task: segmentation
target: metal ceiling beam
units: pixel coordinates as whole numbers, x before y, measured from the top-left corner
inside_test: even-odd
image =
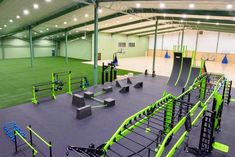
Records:
[[[171,14],[179,14],[196,15],[206,15],[215,16],[219,16],[234,17],[235,15],[235,11],[231,11],[215,10],[195,10],[179,9],[164,9],[148,8],[132,8],[132,14],[133,12],[136,13],[154,13]]]
[[[87,4],[82,3],[78,3],[75,5],[73,5],[61,11],[59,11],[45,18],[42,18],[41,20],[34,22],[30,24],[28,24],[22,27],[7,34],[6,36],[12,35],[25,30],[29,28],[29,26],[34,27],[38,26],[39,25],[54,19],[62,16],[69,13],[82,8],[88,6]]]
[[[139,27],[134,28],[130,29],[126,29],[121,31],[114,32],[111,34],[118,34],[126,32],[134,31],[148,28],[155,27],[155,24],[151,25],[150,25]],[[160,24],[157,26],[161,26],[165,24]]]
[[[124,34],[129,36],[133,35],[136,35],[140,34],[147,33],[155,31],[155,29],[152,30],[145,31],[141,31],[139,32],[128,34]],[[158,31],[162,31],[170,29],[176,28],[178,27],[174,27],[170,26],[171,27],[161,28],[163,29],[158,29]]]
[[[54,34],[58,34],[59,33],[68,31],[78,28],[93,24],[94,22],[94,20],[93,20],[86,22],[72,26],[71,26],[67,28],[62,29],[50,32],[36,36],[35,39],[37,39],[45,36],[49,36]],[[103,17],[99,18],[99,22],[105,21],[116,17],[120,17],[126,15],[123,13],[117,13]]]
[[[193,21],[197,22],[198,21],[203,22],[214,23],[216,24],[217,22],[221,24],[235,24],[235,21],[233,20],[228,20],[214,19],[198,18],[184,18],[186,19],[179,17],[165,17],[161,16],[163,17],[158,17],[162,20],[176,20],[181,21],[179,20],[189,21]]]
[[[183,30],[181,27],[180,29],[172,30],[165,31],[159,32],[157,33],[160,34],[168,33],[181,31]],[[140,37],[145,36],[154,35],[156,33],[154,32],[151,33],[142,35],[139,35]]]

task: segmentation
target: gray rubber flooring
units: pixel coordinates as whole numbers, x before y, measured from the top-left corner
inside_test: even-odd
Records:
[[[166,84],[168,77],[158,76],[154,78],[141,75],[136,79],[144,81],[144,85],[143,89],[135,89],[130,84],[130,92],[125,94],[119,93],[120,88],[114,87],[114,91],[98,97],[98,98],[102,99],[110,97],[116,100],[116,105],[111,108],[96,108],[92,109],[92,116],[82,120],[76,120],[76,108],[71,105],[72,97],[66,94],[59,95],[56,100],[43,102],[38,105],[34,105],[30,103],[2,110],[0,110],[0,157],[31,157],[32,151],[23,147],[19,154],[14,154],[14,144],[4,133],[2,127],[5,122],[15,121],[22,128],[26,128],[27,125],[31,124],[34,130],[38,133],[45,139],[48,141],[52,141],[53,149],[53,157],[64,157],[66,152],[65,148],[69,145],[87,147],[91,142],[98,146],[106,142],[110,138],[125,119],[162,97],[163,92],[166,90],[175,95],[180,95],[182,88],[169,87]],[[212,156],[234,156],[235,152],[235,128],[234,122],[235,120],[235,104],[231,104],[230,106],[225,106],[224,109],[222,123],[222,131],[216,140],[229,145],[230,147],[230,152],[226,155],[214,151]],[[48,150],[40,141],[35,138],[34,142],[37,148],[43,152],[36,155],[39,157],[45,156],[49,157]],[[181,151],[178,151],[178,156],[192,156]],[[89,91],[97,91],[103,87],[100,86],[96,88],[91,87]],[[92,105],[98,105],[98,103],[91,101],[86,101],[87,104]],[[198,137],[194,137],[190,140],[194,141],[198,140]],[[72,154],[70,156],[76,156],[78,155]]]

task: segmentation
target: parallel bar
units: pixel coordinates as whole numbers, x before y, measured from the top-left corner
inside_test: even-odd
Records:
[[[23,137],[21,135],[18,131],[15,131],[15,135],[17,135],[30,147],[34,152],[33,156],[34,154],[34,156],[37,155],[38,152],[27,140]]]
[[[93,76],[94,74],[94,78],[93,82],[94,86],[96,86],[98,81],[97,78],[98,64],[97,66],[98,58],[98,12],[99,4],[98,0],[95,1],[94,10],[94,15],[95,13],[94,20],[94,72]]]
[[[26,128],[30,131],[39,139],[45,144],[49,147],[51,147],[53,146],[46,141],[39,135],[29,126]]]
[[[157,43],[157,39],[158,25],[158,18],[156,21],[155,28],[156,26],[155,30],[154,43],[154,52],[153,57],[152,72],[152,77],[156,76],[155,75],[155,63],[156,55]]]

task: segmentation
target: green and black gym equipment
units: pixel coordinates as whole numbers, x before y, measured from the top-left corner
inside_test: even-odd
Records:
[[[70,151],[74,151],[78,153],[78,155],[84,155],[98,157],[112,156],[113,157],[119,156],[126,157],[137,156],[141,157],[146,156],[150,157],[151,156],[160,157],[164,156],[168,157],[172,157],[180,147],[184,148],[184,144],[183,144],[199,121],[202,119],[202,129],[209,125],[209,131],[202,131],[200,141],[199,152],[205,152],[210,153],[213,148],[225,153],[229,151],[229,147],[225,145],[215,141],[215,134],[211,135],[211,131],[220,130],[224,99],[224,93],[221,92],[227,80],[222,74],[216,74],[206,73],[197,77],[192,85],[188,88],[183,90],[183,93],[178,96],[174,96],[165,92],[163,97],[159,100],[126,119],[121,125],[110,139],[105,143],[97,147],[93,144],[86,148],[82,147],[68,146],[66,154],[68,157]],[[192,93],[198,92],[199,88],[204,88],[204,90],[200,90],[200,99],[196,102],[191,101]],[[211,137],[208,143],[204,141],[205,138],[203,134]],[[213,101],[213,106],[210,110],[210,102]]]
[[[106,66],[103,62],[102,67],[102,84],[104,84],[106,82],[111,82],[117,78],[117,71],[116,66],[112,61],[110,64],[109,62]]]

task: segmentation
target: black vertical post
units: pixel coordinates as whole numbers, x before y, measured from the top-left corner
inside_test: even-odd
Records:
[[[153,58],[152,73],[152,77],[155,77],[155,58],[156,60],[155,56],[156,58],[157,44],[157,39],[158,25],[158,17],[155,25],[155,29],[154,44],[154,51]]]
[[[110,82],[112,82],[113,78],[113,67],[114,66],[110,65]]]
[[[49,149],[50,157],[52,157],[52,144],[50,140],[49,142],[50,146]]]
[[[102,64],[102,84],[104,84],[104,70],[105,72],[104,65],[104,61]]]
[[[30,136],[30,144],[33,145],[32,132],[33,131],[29,130]],[[29,126],[30,130],[32,128],[30,124]],[[33,157],[34,157],[34,150],[31,152],[33,153]]]
[[[15,142],[14,140],[15,148],[15,152],[16,154],[18,150],[17,147],[17,140],[16,131],[14,131],[14,136]]]

